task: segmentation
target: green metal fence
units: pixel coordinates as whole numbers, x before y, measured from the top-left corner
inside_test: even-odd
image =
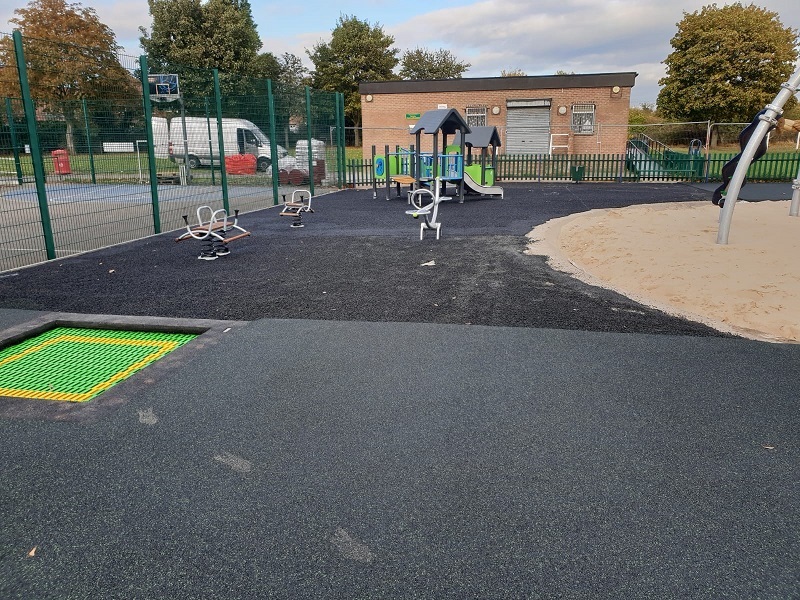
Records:
[[[721,181],[721,168],[735,153],[710,154],[706,156],[665,150],[657,152],[636,151],[632,150],[625,154],[581,154],[577,155],[521,154],[498,155],[496,177],[498,181],[592,181],[601,182],[648,181],[657,182],[694,181]],[[777,152],[767,154],[750,166],[747,176],[750,181],[790,181],[796,177],[800,166],[800,152]],[[371,159],[352,159],[347,162],[347,184],[351,186],[371,186],[373,182],[373,171]]]
[[[298,186],[317,194],[345,185],[343,97],[339,94],[279,85],[273,82],[187,66],[167,74],[149,65],[147,57],[131,57],[14,34],[0,34],[0,174],[3,222],[0,226],[0,272],[184,227],[183,214],[193,218],[198,205],[248,212],[278,204]],[[180,89],[150,89],[156,75],[176,75]]]

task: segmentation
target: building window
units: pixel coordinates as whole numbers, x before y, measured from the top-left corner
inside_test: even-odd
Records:
[[[487,122],[487,106],[466,106],[466,119],[467,123],[470,127],[475,126],[486,126]]]
[[[595,115],[595,105],[591,104],[576,104],[572,106],[572,130],[578,134],[590,134],[594,133]]]

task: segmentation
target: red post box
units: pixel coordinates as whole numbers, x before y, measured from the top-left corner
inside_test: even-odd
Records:
[[[53,160],[55,174],[64,175],[71,174],[71,170],[69,158],[67,151],[62,149],[55,150],[51,153]]]

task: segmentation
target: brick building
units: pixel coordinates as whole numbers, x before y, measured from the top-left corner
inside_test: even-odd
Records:
[[[630,96],[637,74],[633,72],[615,73],[539,76],[369,82],[360,83],[364,155],[368,157],[374,144],[381,154],[385,145],[407,147],[415,141],[407,132],[426,111],[441,108],[456,108],[471,125],[497,126],[502,142],[500,152],[510,154],[571,153],[625,153]]]

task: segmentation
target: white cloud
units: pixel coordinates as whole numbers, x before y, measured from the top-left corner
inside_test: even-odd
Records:
[[[559,69],[578,73],[632,71],[640,73],[633,91],[633,103],[654,102],[658,91],[657,81],[664,75],[663,61],[671,50],[670,42],[684,13],[698,10],[709,2],[694,0],[667,3],[662,0],[549,0],[533,3],[526,0],[483,0],[463,9],[437,10],[385,28],[396,38],[400,49],[417,47],[446,48],[472,65],[466,76],[499,76],[502,70],[520,69],[530,75],[551,74]],[[798,27],[800,20],[794,0],[762,0],[759,5],[779,13],[785,26]]]
[[[634,104],[654,101],[658,91],[657,81],[664,73],[662,62],[671,50],[670,43],[685,12],[693,12],[711,4],[711,0],[520,0],[437,0],[407,0],[401,3],[384,0],[379,2],[311,0],[292,2],[269,0],[259,3],[251,1],[253,16],[264,44],[263,50],[278,55],[291,51],[310,67],[306,51],[320,41],[327,41],[340,14],[351,15],[382,27],[395,38],[395,46],[402,51],[416,47],[445,48],[472,65],[466,76],[471,77],[499,76],[502,70],[520,69],[531,75],[550,74],[559,69],[578,73],[632,71],[640,73],[631,98]],[[115,31],[117,40],[128,55],[139,55],[139,26],[149,27],[151,21],[146,0],[91,0],[100,19]],[[800,13],[797,9],[797,0],[755,0],[757,5],[778,13],[785,26],[800,29]],[[0,31],[12,31],[7,22],[14,14],[6,1],[0,9]],[[719,7],[734,0],[716,0]],[[21,7],[28,0],[16,0]]]

